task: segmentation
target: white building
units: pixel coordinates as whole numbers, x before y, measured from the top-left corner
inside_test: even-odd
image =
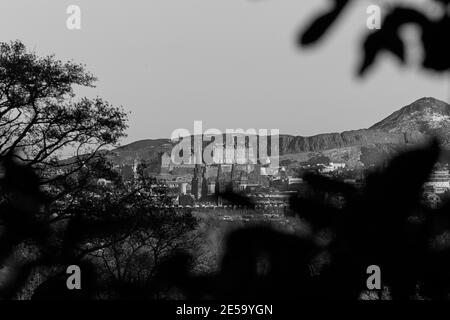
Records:
[[[429,179],[424,185],[425,189],[431,189],[434,193],[439,194],[445,193],[446,191],[450,190],[450,174],[448,168],[444,168],[442,169],[434,170]]]
[[[344,169],[346,166],[346,164],[344,163],[337,163],[331,162],[327,165],[323,166],[324,167],[319,170],[322,173],[326,173],[333,172],[340,169]]]

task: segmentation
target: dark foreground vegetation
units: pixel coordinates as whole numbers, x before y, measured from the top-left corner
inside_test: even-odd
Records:
[[[41,58],[27,51],[19,41],[0,45],[0,299],[198,299],[249,298],[279,299],[322,298],[357,299],[366,291],[367,267],[374,264],[380,267],[383,287],[390,292],[384,296],[395,299],[448,299],[450,289],[450,215],[448,202],[437,208],[425,207],[421,201],[422,187],[440,156],[441,150],[437,141],[397,156],[382,170],[370,174],[364,189],[358,190],[347,184],[316,175],[304,176],[312,191],[308,196],[291,198],[291,208],[303,225],[302,232],[289,231],[267,225],[242,226],[234,229],[227,235],[220,255],[211,258],[212,248],[207,245],[204,224],[188,212],[178,212],[174,209],[150,209],[169,200],[165,188],[159,185],[141,169],[133,183],[124,182],[105,159],[102,147],[113,145],[123,136],[126,128],[126,113],[101,99],[75,98],[74,86],[93,86],[95,79],[80,64],[58,62],[53,56]],[[66,269],[72,264],[81,268],[81,290],[68,290]],[[240,195],[224,193],[223,197],[239,205],[253,206],[250,200]],[[341,194],[346,204],[337,208],[324,199],[331,194]],[[77,152],[67,160],[61,160],[67,149]],[[109,180],[108,184],[99,183],[102,179]]]

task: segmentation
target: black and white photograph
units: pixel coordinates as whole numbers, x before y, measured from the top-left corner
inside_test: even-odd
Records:
[[[194,319],[240,317],[258,319],[275,317],[306,302],[341,301],[369,304],[400,301],[445,301],[450,299],[450,0],[129,0],[0,0],[0,302],[30,300],[37,305],[56,300],[76,308],[83,301],[125,301],[160,309],[161,315],[148,318]]]

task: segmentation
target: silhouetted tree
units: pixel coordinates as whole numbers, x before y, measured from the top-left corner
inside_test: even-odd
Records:
[[[67,176],[83,167],[86,162],[97,155],[97,151],[106,146],[114,144],[123,136],[126,128],[126,115],[120,108],[114,107],[99,97],[92,99],[85,98],[75,99],[74,86],[93,87],[96,79],[93,75],[86,71],[83,65],[70,62],[62,62],[53,56],[41,57],[30,51],[19,41],[0,43],[0,157],[10,156],[19,160],[26,166],[39,170],[53,169],[50,175],[41,175],[42,183]],[[59,161],[65,151],[75,151],[75,157],[63,162]]]
[[[0,43],[0,278],[0,298],[14,298],[24,290],[30,290],[34,298],[85,299],[100,295],[122,297],[144,287],[135,283],[141,273],[146,273],[145,281],[149,282],[159,261],[178,248],[188,249],[195,242],[187,234],[195,227],[196,221],[189,213],[177,213],[169,209],[162,212],[152,208],[171,204],[172,200],[165,189],[156,180],[145,175],[145,168],[140,166],[137,179],[132,183],[123,181],[101,151],[103,147],[115,144],[124,135],[126,115],[120,108],[113,107],[101,99],[75,99],[74,86],[91,87],[96,79],[81,66],[72,62],[63,63],[52,56],[42,58],[27,50],[21,42]],[[65,268],[73,263],[83,268],[83,290],[79,292],[67,292]],[[101,275],[112,263],[119,272],[107,277]],[[76,155],[68,159],[61,158],[74,149]],[[31,280],[37,275],[41,279],[35,283]]]

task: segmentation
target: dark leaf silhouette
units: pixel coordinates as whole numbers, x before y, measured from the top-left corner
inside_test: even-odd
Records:
[[[447,8],[448,0],[429,0],[442,4],[438,9],[442,12],[442,17],[438,19],[429,17],[428,15],[415,8],[409,8],[403,4],[387,6],[383,8],[386,13],[380,30],[371,31],[362,42],[362,61],[358,69],[358,75],[363,76],[374,65],[378,56],[384,51],[389,52],[399,59],[404,64],[406,55],[405,48],[405,43],[400,34],[401,28],[408,25],[414,25],[418,27],[420,31],[421,37],[420,41],[423,49],[424,55],[422,66],[425,69],[441,72],[450,70],[450,62],[448,58],[450,53],[450,47],[445,35],[450,31],[450,18]],[[333,1],[335,4],[332,10],[324,15],[320,15],[305,31],[301,32],[299,45],[304,46],[308,46],[313,44],[320,40],[330,29],[334,25],[336,20],[341,16],[344,8],[352,2],[349,1]]]
[[[350,2],[350,0],[333,0],[334,4],[330,10],[323,14],[320,14],[308,28],[303,32],[299,38],[299,45],[309,45],[313,44],[321,39],[332,26]]]

